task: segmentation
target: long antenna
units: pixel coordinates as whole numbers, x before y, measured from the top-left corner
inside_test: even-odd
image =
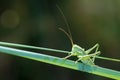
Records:
[[[59,10],[62,16],[62,15],[66,25],[68,29],[68,33],[64,30],[62,28],[58,28],[62,31],[69,37],[70,41],[71,41],[72,47],[74,43],[73,43],[73,38],[72,38],[72,35],[70,30],[68,22],[62,10],[61,10],[61,8],[59,7],[59,5],[56,4],[56,6]],[[69,34],[68,34],[69,33]]]
[[[67,35],[67,36],[70,40],[73,47],[74,42],[73,44],[73,41],[71,37],[64,29],[60,28],[58,29],[62,31]]]

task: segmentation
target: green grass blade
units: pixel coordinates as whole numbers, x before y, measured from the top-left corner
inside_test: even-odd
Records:
[[[1,42],[0,40],[0,45],[9,46],[14,47],[18,47],[27,48],[36,49],[48,51],[56,52],[65,53],[69,53],[69,51],[66,51],[54,49],[49,48],[39,47],[27,45],[19,44],[6,42]]]
[[[120,62],[120,60],[118,59],[108,58],[106,57],[96,56],[96,58],[107,60],[111,61]]]
[[[113,70],[104,68],[98,66],[92,65],[94,66],[88,65],[86,65],[82,63],[79,63],[79,62],[75,64],[75,62],[71,60],[67,60],[60,58],[52,56],[42,54],[28,51],[16,49],[7,47],[0,46],[0,52],[7,54],[15,55],[18,56],[34,60],[43,62],[59,66],[64,67],[71,69],[82,71],[94,74],[101,76],[110,78],[119,80],[120,78],[120,72],[118,71]]]

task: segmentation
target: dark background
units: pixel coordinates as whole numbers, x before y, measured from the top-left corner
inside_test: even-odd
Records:
[[[101,56],[109,57],[114,58],[120,58],[120,5],[120,1],[118,0],[0,0],[0,41],[4,41],[9,42],[25,44],[30,45],[46,47],[64,50],[70,51],[71,49],[71,45],[70,41],[66,35],[57,28],[61,27],[66,31],[68,30],[62,15],[56,6],[56,4],[58,4],[64,13],[70,27],[70,28],[74,42],[75,43],[86,49],[90,48],[96,44],[97,43],[101,44],[100,45]],[[48,64],[18,57],[1,53],[0,54],[0,80],[97,80],[112,80],[107,78],[106,78],[86,73],[78,71],[68,69]],[[120,63],[108,61],[104,60],[96,59],[95,63],[100,66],[120,71]],[[41,53],[46,54],[62,57],[66,56],[65,54],[59,53],[29,49],[25,49],[27,50]]]

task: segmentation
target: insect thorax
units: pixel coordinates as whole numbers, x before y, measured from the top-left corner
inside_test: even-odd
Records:
[[[79,46],[75,44],[74,44],[72,48],[72,52],[71,50],[72,55],[77,56],[75,55],[79,56],[82,55],[80,56],[85,55],[85,50]]]

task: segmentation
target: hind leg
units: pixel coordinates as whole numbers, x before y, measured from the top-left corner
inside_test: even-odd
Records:
[[[93,50],[95,49],[95,54],[98,50],[99,46],[99,44],[95,44],[93,47],[85,51],[86,53],[87,54],[88,54]]]
[[[100,54],[100,51],[96,52],[92,54],[89,54],[93,63],[94,63],[95,59],[96,56]]]

